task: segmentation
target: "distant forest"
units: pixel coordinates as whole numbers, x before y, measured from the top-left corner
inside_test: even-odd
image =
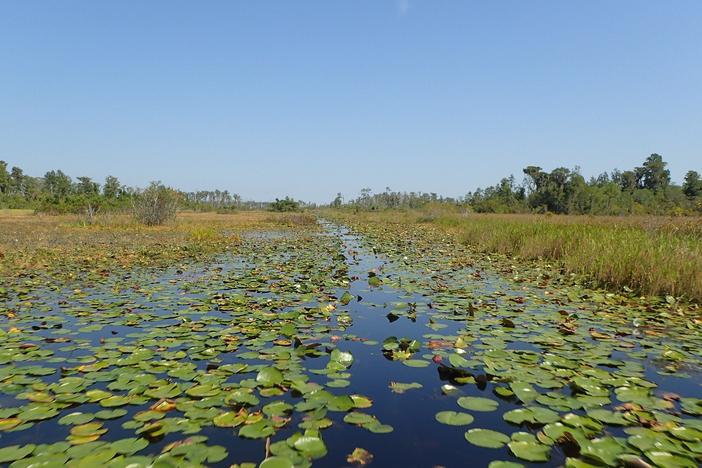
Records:
[[[373,194],[370,189],[363,189],[359,197],[345,203],[340,193],[331,203],[332,207],[350,207],[360,210],[374,210],[394,208],[418,208],[433,203],[461,205],[474,212],[487,213],[537,213],[615,215],[697,215],[702,214],[702,180],[698,172],[691,170],[687,172],[682,185],[672,184],[667,164],[659,154],[651,154],[640,167],[622,171],[616,169],[586,180],[580,173],[579,168],[571,169],[560,167],[548,172],[537,166],[529,166],[523,169],[524,181],[518,184],[514,176],[505,177],[496,185],[470,192],[465,197],[456,199],[439,196],[435,193],[408,192],[395,192],[387,188],[385,192]]]
[[[514,176],[503,178],[498,184],[471,192],[460,198],[444,197],[435,193],[386,191],[374,194],[370,189],[363,189],[357,198],[345,201],[340,192],[331,203],[332,207],[359,210],[404,209],[422,208],[430,204],[446,204],[460,206],[471,211],[483,213],[541,213],[609,215],[702,215],[702,179],[699,173],[693,170],[688,171],[681,186],[673,184],[667,164],[659,154],[651,154],[639,167],[622,171],[616,169],[586,180],[577,168],[571,169],[560,167],[548,172],[537,166],[523,168],[524,180],[518,184]],[[19,166],[9,169],[6,161],[0,161],[0,208],[30,209],[47,213],[82,213],[86,210],[115,211],[130,209],[135,198],[141,193],[140,189],[124,186],[115,176],[107,176],[102,184],[84,176],[74,179],[60,170],[51,170],[42,177],[27,176]],[[177,191],[180,208],[207,211],[229,211],[239,209],[270,209],[276,211],[293,211],[316,206],[286,197],[271,203],[265,202],[242,201],[240,195],[224,190],[204,190],[195,192]]]
[[[102,184],[84,176],[74,179],[60,170],[51,170],[42,177],[28,176],[20,167],[13,167],[9,170],[6,161],[0,161],[0,208],[32,209],[41,212],[58,214],[67,213],[82,213],[86,208],[104,211],[117,211],[131,209],[133,200],[141,193],[140,189],[124,186],[115,176],[107,176]],[[194,192],[177,191],[180,208],[199,210],[227,210],[247,208],[264,208],[269,204],[253,202],[242,202],[240,195],[224,190],[205,190]],[[157,181],[151,185],[162,186]]]

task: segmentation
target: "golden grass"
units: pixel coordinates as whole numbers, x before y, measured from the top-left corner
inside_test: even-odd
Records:
[[[200,254],[234,248],[241,242],[241,233],[253,230],[278,230],[296,228],[301,225],[308,226],[310,215],[247,211],[228,214],[184,212],[179,213],[175,221],[159,226],[149,227],[136,223],[130,215],[113,214],[98,216],[93,224],[85,225],[83,217],[75,215],[56,216],[12,213],[0,213],[0,275],[12,276],[31,271],[86,268],[108,270],[113,267],[126,268],[137,265],[146,266],[167,263]]]

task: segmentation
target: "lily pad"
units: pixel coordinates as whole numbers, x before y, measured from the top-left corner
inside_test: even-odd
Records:
[[[542,444],[538,442],[522,440],[523,441],[512,441],[508,443],[508,447],[513,454],[519,458],[527,461],[536,462],[544,462],[549,460],[550,458],[551,447]]]
[[[280,384],[283,380],[283,376],[281,372],[277,369],[273,367],[265,367],[258,371],[256,379],[257,382],[262,385],[268,387]]]
[[[499,404],[497,401],[491,399],[480,397],[476,397],[464,396],[457,400],[458,405],[465,409],[474,411],[485,412],[489,412],[494,411],[498,408]]]
[[[502,433],[493,430],[476,428],[477,429],[471,429],[465,433],[466,440],[472,444],[480,447],[489,448],[501,448],[510,441],[510,437]]]
[[[144,439],[140,438],[124,438],[111,443],[111,446],[117,453],[127,455],[131,455],[147,447],[149,442]]]
[[[324,443],[319,437],[304,435],[295,440],[294,445],[295,449],[312,458],[319,458],[324,456],[328,452]]]
[[[459,426],[468,425],[472,423],[474,419],[470,414],[452,411],[443,411],[436,413],[435,417],[437,421],[443,424],[455,426]]]
[[[613,437],[601,437],[603,438],[594,439],[581,448],[581,455],[584,457],[609,466],[613,466],[617,464],[617,457],[623,453],[624,453],[625,449],[623,445]]]
[[[273,456],[267,458],[259,464],[259,468],[294,468],[293,462],[286,458],[279,456]]]
[[[33,452],[35,445],[31,444],[21,446],[17,445],[8,446],[0,448],[0,463],[6,463],[18,460],[24,458]]]

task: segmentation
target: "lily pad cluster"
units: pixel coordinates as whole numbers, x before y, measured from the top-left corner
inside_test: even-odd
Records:
[[[507,448],[514,457],[527,462],[546,462],[564,454],[566,466],[617,466],[623,464],[667,466],[697,466],[702,460],[699,390],[686,395],[676,393],[678,380],[690,382],[684,387],[701,386],[702,320],[690,308],[690,315],[681,314],[672,302],[588,289],[560,278],[539,264],[519,265],[518,273],[508,258],[486,258],[428,226],[356,222],[351,218],[344,218],[363,238],[365,243],[388,259],[383,268],[386,286],[424,295],[430,307],[424,311],[424,325],[433,331],[422,335],[423,340],[389,338],[382,348],[385,355],[398,360],[410,358],[401,346],[430,350],[441,379],[451,382],[442,386],[443,394],[456,399],[456,409],[436,412],[436,422],[456,426],[469,426],[464,437],[474,447]],[[480,413],[501,411],[503,421],[513,428],[513,433],[481,426]],[[453,334],[438,334],[447,323]]]
[[[18,467],[46,463],[121,466],[200,466],[236,459],[236,449],[209,442],[212,431],[227,431],[231,440],[260,440],[268,454],[259,458],[269,466],[305,466],[328,453],[321,433],[336,423],[360,426],[376,434],[393,431],[369,413],[373,399],[342,389],[350,384],[354,355],[331,337],[353,324],[343,306],[349,302],[340,292],[349,284],[347,259],[339,253],[339,239],[304,233],[282,237],[253,237],[240,247],[245,254],[223,254],[208,266],[195,262],[174,267],[124,271],[82,288],[46,287],[43,282],[32,283],[2,310],[9,320],[0,330],[3,345],[0,355],[0,391],[4,395],[0,415],[0,428],[6,440],[23,440],[23,431],[38,430],[47,435],[41,444],[21,443],[0,447],[0,461]],[[275,440],[281,430],[291,435]],[[336,422],[328,416],[337,412]]]
[[[4,305],[0,307],[0,462],[12,466],[192,466],[227,465],[275,467],[308,466],[323,458],[327,464],[388,464],[407,430],[420,427],[456,436],[431,442],[437,450],[422,450],[426,457],[440,457],[442,444],[459,444],[466,461],[486,452],[493,468],[530,463],[562,464],[573,467],[630,465],[697,466],[702,458],[701,323],[697,316],[682,314],[675,304],[586,288],[540,264],[514,264],[510,259],[478,255],[443,231],[421,225],[358,222],[347,218],[357,235],[353,237],[335,225],[292,230],[284,235],[242,235],[235,250],[188,256],[166,256],[172,262],[117,265],[105,274],[89,268],[74,277],[50,267],[37,274],[28,269],[2,281]]]

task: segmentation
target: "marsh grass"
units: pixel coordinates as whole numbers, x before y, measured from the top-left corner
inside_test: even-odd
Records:
[[[246,211],[231,214],[180,212],[174,221],[158,226],[146,226],[136,221],[129,214],[106,214],[97,216],[94,223],[86,225],[79,215],[67,215],[53,216],[28,213],[0,213],[0,275],[7,277],[43,270],[61,270],[68,274],[81,270],[108,271],[114,267],[127,268],[133,266],[155,266],[176,262],[188,257],[206,255],[228,249],[235,249],[242,241],[242,233],[252,230],[268,230],[303,229],[312,229],[315,217],[308,215],[295,214],[293,219],[290,214]]]
[[[520,258],[554,260],[560,262],[566,271],[588,276],[603,285],[619,288],[627,287],[645,294],[685,296],[695,300],[702,300],[702,238],[696,234],[695,227],[679,225],[676,229],[669,225],[657,222],[639,223],[631,220],[620,223],[614,222],[606,223],[601,220],[564,220],[534,217],[517,219],[472,216],[461,220],[457,225],[453,219],[447,223],[440,218],[435,224],[446,224],[456,231],[460,240],[475,247],[484,252],[497,252]]]
[[[353,215],[366,221],[405,224],[411,223],[437,227],[444,232],[450,233],[458,240],[484,253],[501,253],[518,259],[554,261],[567,272],[585,276],[602,286],[617,289],[629,288],[641,294],[682,296],[697,302],[702,301],[702,218],[573,216],[549,215],[495,215],[462,213],[455,209],[447,210],[434,209],[421,211],[366,213]]]
[[[291,213],[273,213],[265,220],[271,223],[290,227],[301,226],[311,226],[317,224],[317,217],[308,213],[297,213],[293,212]]]

